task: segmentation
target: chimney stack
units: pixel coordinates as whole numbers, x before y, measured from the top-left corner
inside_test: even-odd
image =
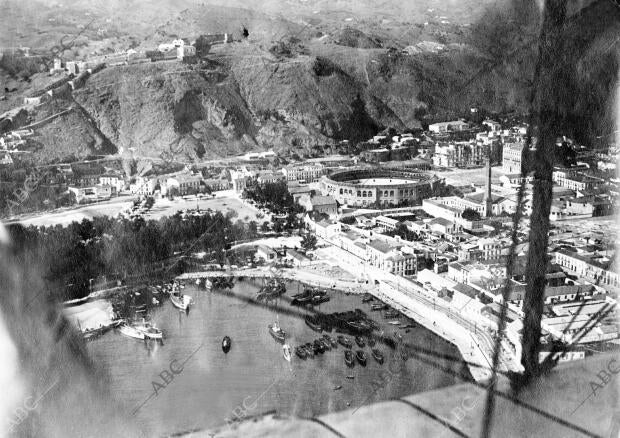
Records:
[[[491,167],[491,147],[490,144],[487,148],[486,176],[487,176],[485,192],[483,200],[484,204],[485,212],[485,217],[490,217],[492,214],[492,207],[491,184],[491,176],[492,172]]]

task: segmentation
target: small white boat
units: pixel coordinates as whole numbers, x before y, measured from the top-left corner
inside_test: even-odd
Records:
[[[200,281],[202,281],[198,278],[195,283],[196,285],[200,285]]]
[[[154,297],[152,297],[152,303],[153,305],[157,305],[159,304],[159,300]]]
[[[153,339],[163,339],[163,331],[157,328],[149,322],[148,322],[143,319],[142,322],[136,324],[132,327],[143,333],[146,338]]]
[[[170,296],[170,300],[174,306],[180,309],[181,310],[186,310],[193,304],[193,300],[191,296],[187,295],[179,295],[171,294]]]
[[[139,330],[125,323],[126,324],[122,324],[119,328],[120,333],[128,337],[143,340],[145,339],[145,334]]]
[[[389,321],[388,323],[392,325],[400,325],[400,322],[398,321]]]
[[[205,279],[205,288],[209,290],[211,289],[213,285],[212,281],[208,280],[210,279]]]
[[[288,344],[284,344],[283,347],[283,355],[286,361],[287,360],[289,363],[291,360],[291,349],[289,345]]]

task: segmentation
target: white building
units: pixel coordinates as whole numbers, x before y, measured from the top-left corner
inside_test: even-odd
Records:
[[[318,182],[321,176],[325,173],[325,168],[319,163],[314,164],[294,165],[283,167],[282,172],[286,177],[287,181],[297,181],[309,183],[310,182]]]
[[[148,177],[138,176],[134,184],[130,184],[130,193],[135,194],[149,196],[155,192],[155,188],[157,184],[156,178],[152,178]]]
[[[466,130],[470,128],[469,124],[461,120],[457,120],[455,121],[443,122],[431,124],[429,126],[429,132],[440,133],[455,132],[462,131]]]

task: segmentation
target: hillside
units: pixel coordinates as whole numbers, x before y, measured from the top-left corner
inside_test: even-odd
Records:
[[[72,149],[77,154],[117,150],[122,153],[154,157],[172,149],[179,161],[234,155],[251,149],[302,150],[343,139],[362,140],[389,126],[399,130],[419,127],[424,123],[467,115],[473,105],[489,113],[526,113],[537,52],[538,10],[522,1],[491,6],[486,2],[406,2],[399,11],[394,0],[376,7],[372,2],[274,1],[264,0],[246,7],[239,2],[226,6],[186,1],[177,6],[166,0],[157,0],[141,10],[137,0],[125,5],[126,14],[119,14],[120,0],[109,3],[100,2],[85,15],[86,0],[64,8],[59,21],[58,6],[45,5],[31,20],[35,36],[14,35],[15,42],[53,45],[53,38],[85,19],[103,20],[108,25],[102,34],[86,29],[76,53],[106,53],[118,47],[148,49],[181,36],[191,40],[204,33],[232,33],[236,43],[213,47],[207,60],[196,66],[171,61],[107,68],[89,78],[85,86],[72,94],[80,114],[56,119],[57,129],[39,133],[39,139],[50,133],[50,143],[41,142],[41,158],[48,147],[54,159]],[[608,1],[584,1],[571,7],[566,34],[567,54],[557,65],[567,71],[564,87],[569,90],[565,133],[591,143],[599,132],[607,130],[612,117],[610,96],[618,69],[618,58],[611,55],[615,37],[620,31],[620,10]],[[27,82],[9,65],[0,77],[11,91],[0,105],[3,111],[19,104],[20,96],[50,80],[44,73],[31,74]],[[11,0],[12,17],[18,24],[28,20],[23,6]],[[29,117],[37,121],[39,109]],[[244,27],[250,33],[246,39],[242,34]]]

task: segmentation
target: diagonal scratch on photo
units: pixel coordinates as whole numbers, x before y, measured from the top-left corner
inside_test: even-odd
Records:
[[[0,385],[0,437],[179,437],[186,438],[331,437],[349,438],[404,437],[620,437],[620,341],[617,303],[620,286],[618,258],[620,181],[620,3],[616,0],[285,0],[72,0],[2,0],[0,11]]]

